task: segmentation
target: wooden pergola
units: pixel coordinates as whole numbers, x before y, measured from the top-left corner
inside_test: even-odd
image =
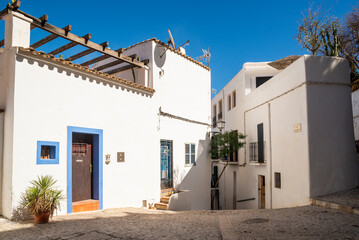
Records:
[[[70,24],[61,29],[48,23],[48,15],[43,15],[42,17],[38,18],[24,12],[19,9],[21,2],[16,0],[13,4],[8,4],[6,8],[0,12],[0,20],[11,11],[17,12],[32,20],[31,26],[31,30],[38,28],[46,31],[50,33],[48,36],[30,45],[30,47],[36,49],[54,40],[59,37],[70,41],[70,42],[46,54],[51,54],[56,55],[78,45],[86,47],[87,49],[65,59],[69,61],[73,61],[95,52],[99,52],[103,55],[79,64],[83,66],[88,66],[109,58],[113,58],[116,60],[98,67],[95,69],[105,73],[114,74],[133,68],[142,68],[150,61],[148,60],[139,61],[136,54],[129,56],[123,54],[124,49],[122,48],[115,50],[108,49],[109,44],[107,41],[100,44],[95,43],[91,41],[91,34],[87,34],[81,37],[71,33],[72,28]],[[4,39],[0,41],[0,47],[5,45]],[[114,69],[108,70],[108,68],[120,65],[122,65]]]

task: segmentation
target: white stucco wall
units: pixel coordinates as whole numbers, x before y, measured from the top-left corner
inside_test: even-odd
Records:
[[[353,120],[354,128],[355,140],[359,140],[359,91],[357,90],[354,92],[352,92],[352,104],[353,110],[352,108],[353,114]]]
[[[2,188],[2,214],[5,216],[11,216],[13,197],[12,187],[13,179],[12,180],[13,172],[13,165],[12,161],[13,155],[13,147],[14,115],[14,94],[15,88],[14,84],[15,80],[15,49],[11,49],[0,54],[1,64],[1,76],[0,80],[1,84],[0,90],[2,95],[0,105],[5,110],[4,119],[4,138],[3,151]]]
[[[244,67],[212,100],[212,106],[223,98],[225,127],[226,131],[235,129],[247,135],[245,148],[239,151],[239,165],[249,161],[249,142],[257,142],[257,124],[263,123],[264,131],[264,151],[265,164],[254,164],[250,163],[245,166],[232,165],[228,166],[220,182],[220,196],[222,208],[227,209],[233,208],[233,171],[237,171],[236,198],[241,200],[255,197],[255,200],[237,203],[237,208],[258,208],[260,199],[258,189],[258,175],[264,175],[266,183],[266,208],[291,207],[309,204],[309,198],[315,193],[325,194],[350,188],[355,186],[357,177],[357,162],[353,161],[353,133],[350,117],[351,107],[350,102],[349,86],[329,84],[333,82],[345,83],[349,79],[345,61],[333,58],[304,56],[281,72],[271,70],[264,63],[248,64],[252,68]],[[253,88],[254,76],[270,76],[271,72],[276,75],[258,88]],[[229,111],[227,105],[227,97],[234,89],[237,93],[237,106]],[[281,173],[281,189],[274,187],[274,172]],[[321,85],[309,84],[313,81],[327,82]],[[301,131],[295,133],[294,126],[301,126]],[[340,139],[341,143],[335,147],[336,137]],[[219,174],[224,165],[219,163]],[[337,93],[341,99],[336,102],[337,98]]]
[[[20,194],[31,180],[42,174],[52,174],[58,181],[58,186],[66,191],[67,141],[67,126],[75,126],[99,129],[103,129],[103,153],[112,155],[112,163],[103,166],[103,184],[104,208],[127,206],[141,206],[142,200],[152,198],[152,193],[159,189],[159,178],[154,177],[160,172],[152,162],[147,160],[148,156],[160,156],[156,150],[157,144],[152,140],[156,133],[156,116],[150,113],[155,111],[150,97],[143,96],[114,86],[104,85],[104,83],[91,77],[76,74],[66,69],[23,58],[18,56],[16,76],[16,100],[15,109],[16,113],[14,135],[14,152],[13,163],[14,181],[13,185],[14,199],[18,199]],[[60,165],[36,165],[36,144],[38,140],[60,142]],[[116,163],[116,152],[125,152],[126,159],[125,163]],[[66,205],[64,201],[62,213],[66,212]],[[147,121],[140,121],[145,117]],[[146,181],[142,180],[146,175]]]
[[[191,194],[191,209],[210,209],[210,169],[208,159],[208,126],[165,117],[158,115],[160,106],[162,111],[192,120],[209,123],[210,113],[210,72],[199,66],[172,52],[168,51],[165,65],[166,75],[160,78],[155,67],[149,71],[149,78],[153,83],[156,92],[151,96],[109,83],[100,78],[62,66],[56,65],[30,55],[18,54],[13,69],[14,80],[13,95],[7,87],[6,96],[4,168],[9,174],[3,177],[6,188],[3,192],[3,214],[10,218],[14,209],[18,208],[20,196],[30,182],[39,175],[51,174],[58,182],[58,186],[66,192],[67,186],[67,127],[72,126],[99,129],[103,129],[103,154],[111,154],[112,161],[109,165],[103,164],[103,208],[124,207],[142,207],[142,200],[159,202],[160,194],[160,139],[173,140],[173,159],[175,187],[180,190],[189,190]],[[36,165],[37,141],[52,141],[59,142],[59,165]],[[196,143],[196,165],[185,166],[185,143]],[[150,48],[140,51],[152,55],[156,43],[150,42],[143,47]],[[116,152],[125,152],[125,163],[116,163]],[[66,199],[59,214],[64,214],[67,210]],[[8,51],[12,56],[16,53]],[[154,58],[150,55],[149,60]]]
[[[311,196],[318,196],[348,189],[356,187],[359,183],[359,163],[357,159],[354,142],[353,115],[351,101],[349,64],[346,60],[339,58],[322,57],[318,58],[314,58],[310,56],[306,56],[307,81],[316,83],[307,86],[308,104],[308,110],[310,162]]]
[[[3,171],[3,156],[4,132],[4,112],[3,112],[1,113],[0,114],[0,216],[2,213],[2,193]]]

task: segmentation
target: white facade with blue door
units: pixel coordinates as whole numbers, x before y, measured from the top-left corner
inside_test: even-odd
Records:
[[[162,170],[168,170],[167,177],[171,177],[173,187],[179,190],[190,190],[190,209],[210,209],[210,167],[208,159],[208,144],[210,117],[210,70],[206,67],[176,50],[171,49],[155,39],[150,39],[132,47],[126,48],[124,53],[128,55],[136,53],[140,58],[149,60],[147,67],[142,69],[135,69],[134,75],[139,86],[114,80],[59,61],[53,60],[46,55],[27,49],[30,45],[30,20],[18,14],[9,14],[6,18],[5,48],[0,52],[0,108],[3,112],[4,132],[0,131],[3,153],[0,157],[0,165],[2,185],[1,189],[0,214],[11,219],[18,207],[21,194],[33,179],[40,175],[51,174],[58,182],[58,186],[64,190],[67,198],[62,203],[60,214],[73,213],[72,191],[74,187],[72,163],[83,159],[74,159],[72,145],[75,138],[89,138],[92,145],[91,182],[91,198],[99,201],[99,209],[122,207],[143,207],[144,200],[149,203],[158,201],[161,193],[161,142],[166,141],[171,143],[170,167]],[[189,142],[195,146],[195,162],[186,163],[186,146]],[[131,70],[116,75],[133,83],[133,75]],[[15,36],[28,36],[17,42]],[[118,153],[123,153],[124,159],[120,161]],[[165,60],[157,58],[165,52]],[[47,153],[50,158],[43,158],[43,152]]]

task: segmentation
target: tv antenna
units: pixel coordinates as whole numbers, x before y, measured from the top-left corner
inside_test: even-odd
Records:
[[[176,48],[173,37],[172,36],[171,32],[168,28],[169,37],[170,35],[170,40],[168,41],[168,45],[171,44],[175,50]]]
[[[172,45],[172,47],[176,50],[181,49],[179,48],[186,46],[187,44],[188,46],[190,41],[188,40],[177,48],[176,47],[173,37],[170,30],[168,28],[168,31],[170,39],[167,43],[168,45]],[[162,58],[162,57],[166,52],[168,49],[167,47],[166,51],[164,51],[160,57]]]
[[[204,54],[196,58],[197,60],[206,62],[208,67],[209,67],[210,62],[211,58],[211,53],[209,52],[209,48],[208,46],[208,50],[202,49],[203,53]]]

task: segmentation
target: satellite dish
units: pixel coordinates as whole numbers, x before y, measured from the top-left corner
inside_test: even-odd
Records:
[[[168,43],[172,45],[175,50],[176,48],[176,47],[171,33],[169,29],[168,28],[168,32],[170,37],[170,41]]]
[[[154,52],[154,57],[155,63],[157,67],[162,68],[165,63],[166,59],[166,54],[167,48],[162,46],[163,45],[157,44],[156,44]]]

